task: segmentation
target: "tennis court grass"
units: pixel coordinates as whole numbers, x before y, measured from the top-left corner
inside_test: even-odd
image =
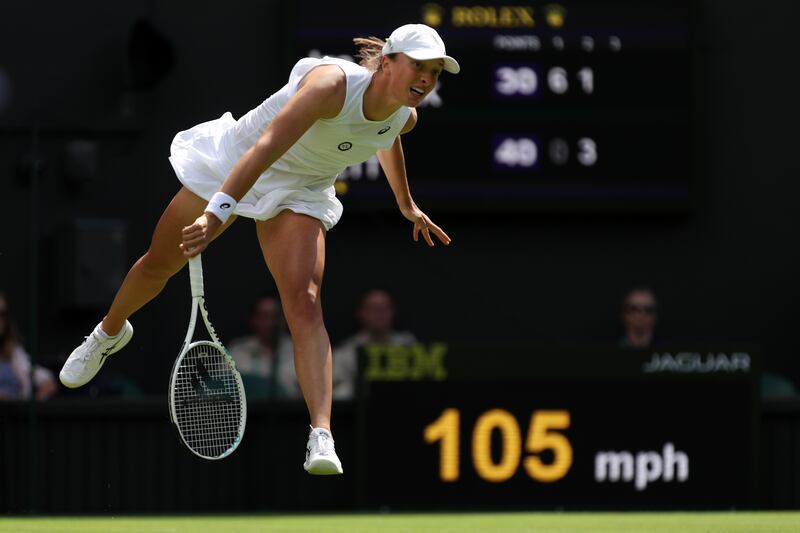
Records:
[[[313,533],[783,533],[800,533],[800,513],[784,512],[731,512],[727,513],[496,513],[474,514],[410,514],[254,515],[162,517],[108,517],[0,518],[0,532],[7,533]]]

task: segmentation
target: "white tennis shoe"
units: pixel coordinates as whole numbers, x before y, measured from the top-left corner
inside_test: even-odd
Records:
[[[122,349],[130,340],[133,334],[132,326],[127,320],[120,333],[113,337],[107,336],[101,329],[102,322],[96,326],[92,333],[86,337],[84,342],[72,352],[60,372],[59,377],[62,384],[69,388],[77,388],[89,382],[98,372],[108,356]]]
[[[342,465],[336,453],[331,432],[323,428],[312,428],[310,432],[307,446],[306,459],[304,464],[304,468],[308,473],[316,475],[330,475],[343,473]]]

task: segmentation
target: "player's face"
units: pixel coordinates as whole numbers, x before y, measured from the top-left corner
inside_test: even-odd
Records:
[[[424,60],[416,60],[400,53],[396,60],[391,62],[392,86],[393,95],[406,106],[415,107],[435,88],[437,80],[443,69],[444,63],[442,59]]]

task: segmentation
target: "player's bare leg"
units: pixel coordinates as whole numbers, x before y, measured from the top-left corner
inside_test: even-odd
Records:
[[[285,315],[294,342],[296,374],[308,407],[312,425],[329,429],[332,397],[332,364],[330,342],[323,322],[320,293],[324,267],[325,244],[323,228],[319,220],[287,210],[269,220],[257,222],[257,233],[265,260],[275,280],[280,294]]]
[[[148,251],[132,266],[121,286],[106,316],[102,322],[102,328],[108,335],[115,335],[122,327],[126,319],[160,293],[170,278],[184,267],[187,260],[178,246],[181,242],[181,232],[184,227],[191,224],[202,214],[207,202],[184,187],[181,187],[163,213],[154,231]],[[236,217],[232,216],[213,238],[219,237],[232,223]]]
[[[312,432],[309,441],[309,453],[305,467],[309,472],[327,474],[342,473],[341,465],[335,452],[331,435],[332,371],[331,345],[323,320],[321,302],[321,288],[324,268],[325,234],[323,227],[317,219],[285,210],[274,218],[257,223],[257,233],[265,260],[276,282],[289,328],[293,338],[296,374],[307,405],[311,420]]]
[[[181,230],[195,220],[203,211],[207,202],[185,188],[180,188],[162,215],[153,234],[149,249],[131,268],[121,286],[106,316],[81,345],[74,350],[65,363],[59,375],[60,379],[65,386],[72,388],[84,385],[94,377],[102,366],[107,356],[117,352],[127,344],[133,335],[133,328],[126,319],[161,292],[169,278],[181,269],[187,260],[178,246],[181,242]],[[220,229],[215,237],[220,235],[234,220],[232,216],[227,224]]]

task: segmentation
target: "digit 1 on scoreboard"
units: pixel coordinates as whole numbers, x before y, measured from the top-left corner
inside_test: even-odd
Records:
[[[460,430],[460,413],[458,409],[448,407],[439,418],[425,428],[424,435],[425,442],[430,444],[441,441],[440,449],[439,474],[441,481],[452,482],[459,480],[460,470],[460,452],[459,448]]]

